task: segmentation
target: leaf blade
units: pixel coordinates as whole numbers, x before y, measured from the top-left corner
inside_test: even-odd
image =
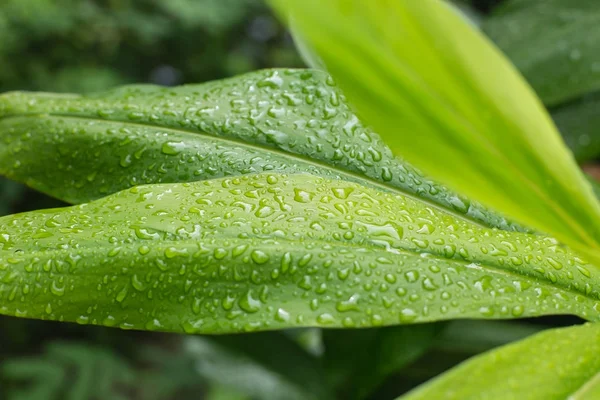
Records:
[[[316,1],[275,1],[274,3],[282,13],[290,11],[299,23],[304,35],[312,44],[361,116],[379,132],[396,154],[400,154],[460,192],[506,213],[519,221],[555,236],[595,260],[599,258],[600,206],[545,110],[533,92],[508,61],[489,42],[443,2],[438,0],[389,2],[384,0],[369,3],[341,0],[324,3]],[[398,126],[414,135],[397,135]],[[453,169],[463,165],[459,175]]]
[[[486,225],[509,230],[527,230],[432,181],[406,162],[395,157],[374,131],[360,122],[328,75],[318,71],[304,70],[265,70],[222,81],[171,88],[134,85],[91,96],[62,95],[38,93],[8,93],[0,97],[0,172],[52,195],[75,203],[86,202],[138,184],[183,182],[272,170],[290,173],[303,172],[349,180],[391,191],[413,195]],[[89,146],[96,149],[92,158],[86,150]],[[47,169],[47,164],[56,165],[56,169]],[[38,148],[46,149],[41,158]]]
[[[483,396],[488,399],[566,399],[592,399],[598,385],[597,379],[600,362],[593,351],[589,352],[590,348],[597,348],[600,344],[600,327],[597,323],[582,326],[549,330],[520,341],[483,354],[464,363],[399,399],[407,400],[435,398],[441,396],[448,399],[476,398]],[[586,348],[578,346],[582,342],[586,342]]]
[[[432,321],[453,318],[509,318],[562,313],[597,320],[600,295],[597,271],[552,239],[529,234],[482,228],[409,198],[390,194],[348,182],[334,181],[307,175],[282,175],[266,174],[182,184],[151,185],[134,188],[90,203],[63,209],[39,211],[0,218],[0,313],[25,317],[91,323],[124,328],[195,333],[226,333],[311,326],[326,327],[363,327]]]

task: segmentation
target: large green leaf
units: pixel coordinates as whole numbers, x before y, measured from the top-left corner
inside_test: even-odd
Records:
[[[503,212],[521,222],[554,236],[596,260],[600,260],[600,206],[542,104],[508,60],[466,20],[446,3],[438,0],[377,0],[366,2],[359,0],[272,0],[283,13],[290,12],[303,36],[320,56],[362,118],[376,129],[395,154],[401,155],[430,174],[470,197]]]
[[[545,104],[554,106],[600,88],[600,4],[595,0],[509,0],[499,7],[491,17],[484,20],[482,28],[516,65],[536,91]]]
[[[600,324],[589,325],[546,331],[516,343],[508,345],[476,357],[462,364],[401,398],[402,400],[433,399],[461,400],[470,399],[505,400],[515,399],[522,400],[565,400],[596,400],[600,392],[600,356]]]
[[[593,320],[598,319],[599,296],[598,271],[549,237],[484,228],[407,196],[391,194],[352,183],[303,175],[261,174],[191,183],[140,186],[85,204],[63,209],[37,211],[0,218],[0,314],[140,329],[200,333],[220,333],[308,326],[339,327],[365,327],[458,318],[510,318],[550,314],[573,314]]]
[[[0,96],[0,173],[64,200],[75,203],[85,202],[139,184],[193,181],[225,176],[267,171],[302,172],[353,181],[397,193],[405,193],[439,205],[461,215],[489,226],[513,230],[519,227],[436,184],[405,162],[394,157],[376,133],[363,125],[351,111],[340,91],[325,73],[308,70],[265,70],[226,80],[168,89],[152,86],[130,86],[92,96],[60,95],[36,93],[8,93]]]

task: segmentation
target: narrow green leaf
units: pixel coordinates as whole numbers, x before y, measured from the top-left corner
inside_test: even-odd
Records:
[[[325,73],[308,70],[265,70],[226,80],[174,88],[150,86],[129,86],[93,96],[61,95],[37,93],[8,93],[0,96],[0,173],[56,197],[74,203],[85,202],[140,184],[194,181],[232,175],[273,171],[292,173],[301,172],[353,181],[392,192],[416,196],[486,225],[510,230],[522,228],[433,182],[407,163],[394,157],[389,149],[371,129],[363,125],[351,111],[340,91]]]
[[[590,324],[582,326],[550,330],[513,344],[508,345],[476,357],[462,364],[401,398],[402,400],[433,399],[441,398],[449,400],[455,399],[522,400],[565,400],[594,400],[600,392],[600,359],[597,355],[600,350],[600,324]]]
[[[300,55],[307,66],[314,69],[319,70],[326,71],[326,66],[317,54],[313,51],[311,47],[302,36],[302,34],[295,29],[293,22],[290,22],[290,30],[297,50]]]
[[[592,320],[598,319],[600,273],[553,239],[537,235],[484,228],[409,197],[387,193],[348,182],[328,180],[310,175],[261,174],[191,183],[141,186],[90,203],[63,209],[37,211],[0,218],[0,314],[138,329],[199,333],[222,333],[309,326],[336,327],[366,327],[459,318],[510,318],[552,314],[574,314]]]
[[[495,42],[513,62],[536,91],[545,104],[553,106],[575,99],[589,92],[600,89],[600,6],[597,0],[546,0],[542,1],[528,0],[508,0],[489,18],[485,19],[482,28]]]
[[[400,326],[371,329],[351,330],[324,330],[323,335],[325,350],[323,358],[330,385],[336,388],[340,399],[364,399],[384,381],[387,377],[423,355],[433,343],[441,327],[435,324],[420,324],[412,326]]]
[[[446,3],[438,0],[377,0],[366,3],[359,0],[272,0],[283,13],[290,12],[304,36],[312,45],[365,121],[374,127],[394,152],[466,195],[506,214],[527,225],[554,236],[596,260],[600,260],[600,206],[547,113],[531,89],[504,56],[468,22]]]
[[[185,352],[195,360],[195,368],[198,374],[209,381],[237,391],[250,397],[265,400],[310,400],[331,398],[325,385],[319,361],[307,353],[298,345],[282,333],[272,332],[244,335],[229,335],[209,337],[190,337],[185,339]]]

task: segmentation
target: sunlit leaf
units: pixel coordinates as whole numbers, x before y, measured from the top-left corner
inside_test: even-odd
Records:
[[[469,399],[508,400],[512,399],[525,400],[565,400],[594,400],[600,393],[600,358],[596,356],[600,350],[600,324],[591,324],[583,326],[550,330],[541,333],[529,338],[480,355],[464,363],[408,394],[399,398],[403,400],[432,399],[462,400]]]
[[[600,4],[594,0],[576,0],[572,1],[554,0],[545,1],[509,0],[496,9],[491,16],[485,19],[482,28],[506,54],[524,75],[547,106],[551,106],[552,115],[567,144],[571,149],[579,162],[584,162],[600,155],[599,108],[598,95],[589,95],[600,89]]]
[[[600,206],[540,101],[507,59],[463,17],[446,3],[439,0],[378,0],[367,2],[356,0],[272,0],[283,15],[291,14],[305,38],[322,58],[328,70],[339,83],[361,117],[375,128],[396,155],[401,155],[431,175],[466,195],[500,211],[527,225],[549,233],[596,260],[600,260]]]
[[[600,92],[585,97],[579,100],[564,106],[558,109],[553,113],[553,117],[558,127],[562,133],[566,143],[573,152],[578,161],[583,162],[592,160],[600,155]]]

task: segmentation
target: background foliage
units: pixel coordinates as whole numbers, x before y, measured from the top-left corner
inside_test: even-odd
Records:
[[[339,332],[312,330],[254,334],[246,336],[196,337],[129,331],[0,317],[0,399],[17,400],[67,399],[257,399],[317,398],[331,387],[340,399],[356,398],[391,399],[473,355],[547,328],[582,322],[574,317],[552,317],[506,322],[457,322],[416,326],[419,332],[400,327]],[[260,0],[6,0],[0,6],[0,92],[17,89],[68,92],[91,92],[127,83],[149,82],[166,85],[212,80],[261,68],[303,66],[289,35]],[[591,172],[600,148],[598,111],[600,95],[600,40],[600,9],[595,0],[547,1],[537,7],[532,0],[462,0],[459,6],[498,44],[528,78],[549,109],[578,160]],[[58,206],[62,203],[4,179],[0,183],[0,214],[5,214]],[[304,387],[303,374],[323,376],[322,386]],[[298,365],[296,370],[282,366],[281,354],[287,354],[286,365]]]

